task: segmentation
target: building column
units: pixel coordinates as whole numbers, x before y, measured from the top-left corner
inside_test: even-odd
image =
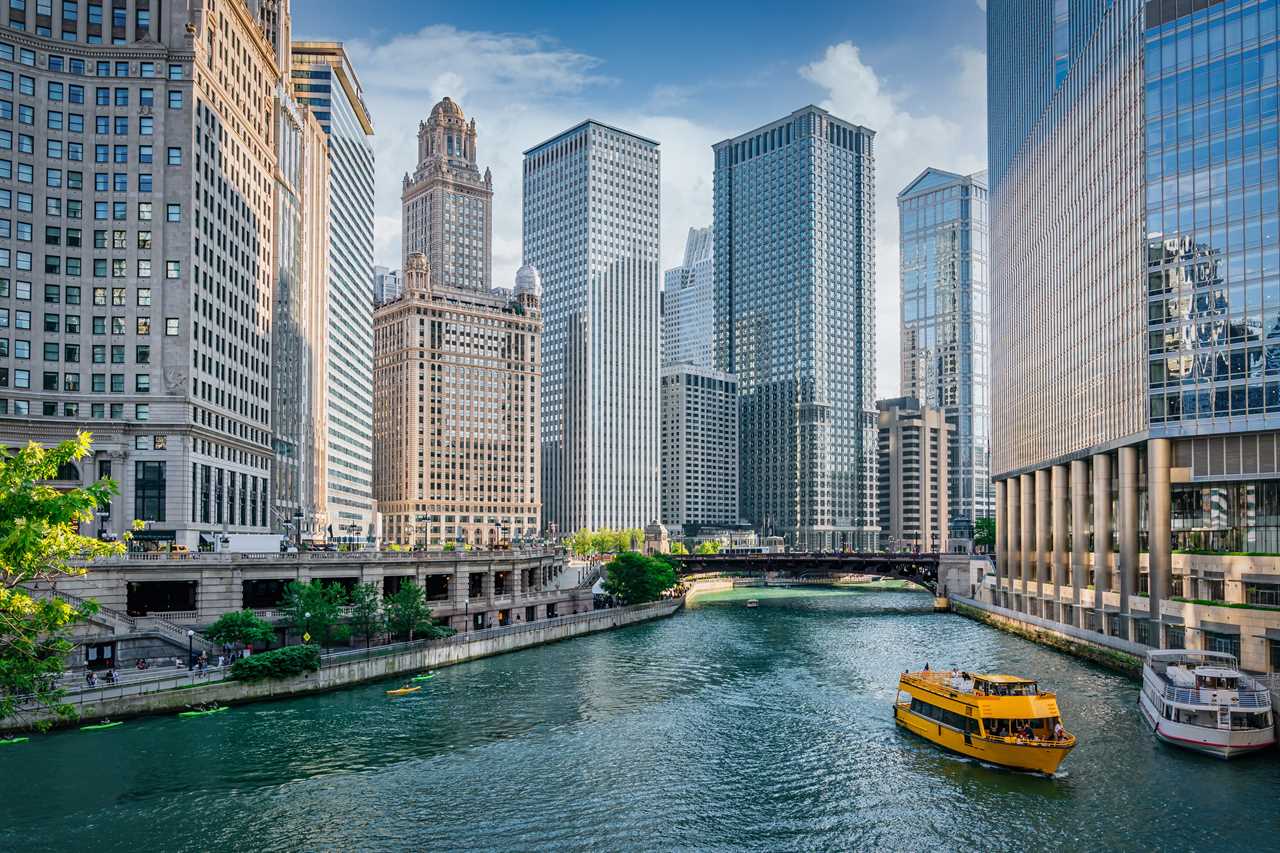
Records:
[[[1050,507],[1050,470],[1042,468],[1034,472],[1035,498],[1036,558],[1034,562],[1035,582],[1035,592],[1038,601],[1043,601],[1043,584],[1049,573],[1050,561],[1051,514]],[[1042,604],[1037,604],[1037,614],[1043,616]]]
[[[1021,570],[1021,533],[1019,489],[1020,483],[1019,477],[1013,476],[1006,481],[1008,530],[1008,571],[1009,589],[1003,606],[1012,607],[1013,601],[1013,584]]]
[[[1021,565],[1020,574],[1022,582],[1021,605],[1018,609],[1022,612],[1027,612],[1026,598],[1029,592],[1029,585],[1034,577],[1035,565],[1035,487],[1033,474],[1022,474],[1019,478],[1020,515],[1021,533],[1020,539],[1021,547]]]
[[[1160,605],[1168,597],[1171,584],[1171,442],[1167,439],[1149,439],[1147,447],[1149,551],[1149,593],[1152,639],[1156,647],[1163,647],[1164,640]]]
[[[1081,611],[1082,597],[1081,593],[1086,584],[1086,576],[1085,569],[1087,556],[1088,528],[1087,510],[1088,502],[1088,462],[1082,459],[1072,461],[1070,465],[1071,533],[1072,544],[1071,567],[1071,577],[1073,609],[1073,624],[1078,627],[1083,625]]]
[[[997,580],[993,603],[1000,604],[1002,600],[1002,588],[1008,581],[1008,521],[1006,511],[1006,480],[996,480],[994,484],[995,494],[994,504],[995,526],[995,556]]]
[[[1060,589],[1068,583],[1068,560],[1066,548],[1068,539],[1068,470],[1065,465],[1057,464],[1051,468],[1051,514],[1052,536],[1051,575],[1055,603],[1052,618],[1057,620],[1060,614],[1059,605]]]
[[[1094,563],[1094,609],[1100,614],[1104,614],[1104,592],[1110,588],[1111,530],[1111,458],[1106,452],[1093,455]],[[1101,633],[1106,633],[1106,623],[1104,615],[1100,622]]]
[[[1118,503],[1117,536],[1119,543],[1119,605],[1121,614],[1127,619],[1130,615],[1130,597],[1136,593],[1138,572],[1138,499],[1139,495],[1138,472],[1138,450],[1136,446],[1121,447],[1118,453]],[[1127,639],[1132,639],[1131,632]]]

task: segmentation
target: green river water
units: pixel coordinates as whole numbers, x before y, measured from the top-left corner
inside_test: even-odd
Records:
[[[416,695],[390,700],[383,692],[397,680],[306,698],[238,707],[210,718],[141,718],[106,732],[60,732],[0,749],[0,851],[493,850],[804,850],[1273,850],[1280,847],[1280,760],[1275,752],[1226,763],[1159,745],[1141,724],[1135,682],[957,616],[933,614],[930,596],[908,591],[750,590],[704,597],[672,618],[444,669]],[[1058,694],[1068,726],[1082,741],[1053,779],[1013,773],[953,757],[893,726],[891,711],[898,673],[924,665],[1032,675]]]

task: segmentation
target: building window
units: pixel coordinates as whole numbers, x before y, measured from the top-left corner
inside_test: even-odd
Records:
[[[142,520],[165,521],[166,465],[165,461],[136,461],[135,466],[135,518]]]

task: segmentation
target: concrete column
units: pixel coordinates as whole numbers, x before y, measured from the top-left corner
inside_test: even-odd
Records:
[[[1104,592],[1110,588],[1110,566],[1112,547],[1111,536],[1111,459],[1108,453],[1100,453],[1093,456],[1094,564],[1095,609],[1100,613],[1104,612],[1103,602]],[[1101,624],[1104,633],[1106,628],[1104,619]]]
[[[1074,624],[1079,627],[1084,623],[1080,612],[1081,602],[1081,591],[1086,586],[1085,571],[1087,554],[1088,532],[1087,508],[1088,504],[1088,463],[1084,460],[1073,460],[1070,467],[1071,535],[1072,541],[1071,572],[1072,598],[1074,609]]]
[[[1003,586],[1008,583],[1008,524],[1006,500],[1006,480],[998,480],[994,482],[995,492],[994,510],[995,516],[995,556],[997,580],[994,603],[1000,604]]]
[[[1050,563],[1051,514],[1050,509],[1050,470],[1042,468],[1034,472],[1035,500],[1036,556],[1034,564],[1036,586],[1035,591],[1037,598],[1042,601],[1044,581],[1048,578]],[[1040,615],[1044,615],[1041,609]]]
[[[1051,467],[1051,522],[1052,536],[1051,577],[1055,602],[1055,612],[1051,614],[1054,619],[1058,618],[1057,603],[1061,588],[1067,585],[1068,569],[1067,543],[1068,539],[1068,468],[1061,464]]]
[[[1006,482],[1008,533],[1008,577],[1010,590],[1006,599],[1001,603],[1005,606],[1011,606],[1013,581],[1020,575],[1021,567],[1021,532],[1020,513],[1021,507],[1019,496],[1020,479],[1015,476],[1009,478]]]
[[[1020,539],[1021,549],[1021,564],[1020,575],[1023,585],[1023,603],[1019,609],[1026,613],[1025,597],[1029,594],[1028,586],[1034,578],[1035,564],[1035,490],[1034,477],[1030,474],[1022,474],[1019,478],[1020,515],[1021,533]]]
[[[1161,617],[1160,603],[1167,599],[1171,585],[1171,442],[1167,439],[1149,439],[1147,446],[1149,549],[1149,598],[1154,642],[1159,647],[1163,646],[1164,638],[1160,623]]]
[[[1118,453],[1118,503],[1117,536],[1119,543],[1119,600],[1120,612],[1127,618],[1130,614],[1130,597],[1136,593],[1138,570],[1138,499],[1139,495],[1138,472],[1138,450],[1136,446],[1121,447]]]

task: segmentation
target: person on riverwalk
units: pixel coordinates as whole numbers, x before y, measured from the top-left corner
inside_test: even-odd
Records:
[[[97,683],[95,673],[91,670],[86,670],[86,680],[87,686],[91,687],[95,687]]]
[[[220,669],[225,667],[226,660],[225,655],[220,654],[218,658],[217,667]]]

